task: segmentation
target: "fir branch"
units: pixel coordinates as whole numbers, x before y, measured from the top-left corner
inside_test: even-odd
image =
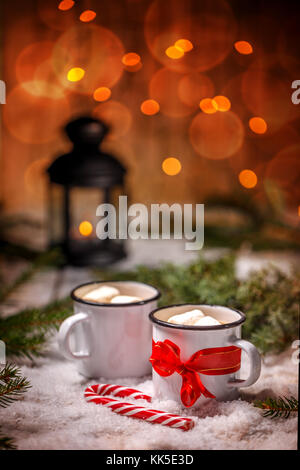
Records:
[[[16,448],[15,444],[14,443],[13,439],[10,438],[2,435],[0,433],[0,450],[15,450]],[[0,430],[1,432],[1,427]]]
[[[26,378],[21,375],[19,368],[10,364],[6,364],[0,372],[0,407],[7,407],[13,402],[20,398],[20,396],[30,388],[29,382]]]
[[[269,397],[264,400],[257,400],[254,402],[254,406],[259,408],[265,410],[263,414],[264,417],[271,417],[271,419],[279,417],[283,417],[287,419],[292,414],[290,413],[298,412],[298,400],[293,396],[289,398],[285,397],[273,398]]]
[[[245,313],[247,319],[243,326],[243,336],[255,344],[262,353],[271,352],[278,353],[287,348],[297,336],[299,321],[300,287],[300,271],[294,273],[290,276],[285,275],[278,269],[272,266],[254,273],[245,281],[238,281],[235,276],[235,256],[229,255],[212,262],[201,259],[187,266],[177,266],[173,264],[164,264],[156,268],[141,266],[132,271],[119,273],[100,271],[95,271],[100,278],[110,280],[123,280],[130,279],[151,284],[161,290],[162,296],[159,302],[160,306],[184,303],[191,303],[223,305],[237,309]]]
[[[30,309],[26,309],[12,316],[0,320],[0,338],[6,343],[6,354],[16,356],[25,356],[31,359],[42,354],[46,342],[48,338],[48,333],[59,328],[61,323],[71,312],[72,302],[70,298],[66,298],[61,300],[53,302],[42,308]]]

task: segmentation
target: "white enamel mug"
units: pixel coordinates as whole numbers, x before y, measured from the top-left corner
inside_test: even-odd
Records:
[[[83,284],[77,287],[71,292],[71,296],[74,301],[74,314],[66,319],[61,325],[58,334],[58,340],[61,351],[66,358],[78,361],[78,369],[81,374],[89,378],[96,378],[103,377],[111,379],[122,377],[140,377],[151,373],[151,366],[149,362],[149,356],[151,352],[151,326],[148,316],[151,311],[157,307],[157,301],[160,296],[160,292],[152,286],[138,282],[130,281],[100,281]],[[102,285],[107,285],[118,288],[121,295],[136,296],[144,300],[125,304],[98,303],[81,299],[86,293]]]
[[[250,369],[246,380],[240,380],[240,370],[234,373],[222,375],[209,375],[199,374],[202,384],[215,396],[217,401],[229,401],[239,398],[239,388],[250,386],[258,380],[261,368],[261,359],[258,351],[253,344],[241,338],[241,326],[246,318],[244,314],[236,310],[224,306],[187,304],[163,307],[150,313],[149,317],[153,325],[153,340],[163,342],[167,339],[176,344],[180,349],[180,360],[185,363],[193,354],[202,349],[232,346],[237,346],[248,355]],[[173,399],[182,405],[180,393],[182,382],[180,374],[176,372],[167,377],[160,376],[153,368],[153,381],[155,397],[162,399]],[[179,325],[166,322],[171,317],[194,309],[199,308],[205,315],[209,315],[224,323],[220,325],[202,326]],[[211,399],[201,395],[192,407],[196,408]]]

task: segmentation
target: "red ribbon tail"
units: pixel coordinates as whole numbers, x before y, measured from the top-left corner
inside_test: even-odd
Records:
[[[199,374],[193,371],[186,371],[182,375],[181,399],[184,406],[189,407],[193,405],[198,399],[202,394],[207,398],[215,398],[215,396],[209,392],[203,384],[200,378]]]

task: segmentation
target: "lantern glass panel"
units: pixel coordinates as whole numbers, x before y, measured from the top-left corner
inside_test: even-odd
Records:
[[[49,184],[49,225],[48,223],[49,231],[49,236],[50,246],[56,246],[61,244],[64,238],[64,190],[63,186],[53,183]]]

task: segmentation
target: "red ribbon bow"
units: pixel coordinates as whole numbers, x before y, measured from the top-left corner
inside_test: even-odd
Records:
[[[182,376],[181,400],[185,407],[191,407],[202,394],[208,398],[215,398],[215,396],[208,391],[202,383],[199,374],[212,375],[222,375],[234,373],[240,369],[241,355],[241,349],[235,346],[222,347],[202,349],[194,353],[186,362],[182,362],[180,358],[180,348],[174,343],[167,339],[163,342],[156,342],[152,341],[152,354],[149,360],[152,364],[153,369],[162,377],[167,377],[176,372]]]

